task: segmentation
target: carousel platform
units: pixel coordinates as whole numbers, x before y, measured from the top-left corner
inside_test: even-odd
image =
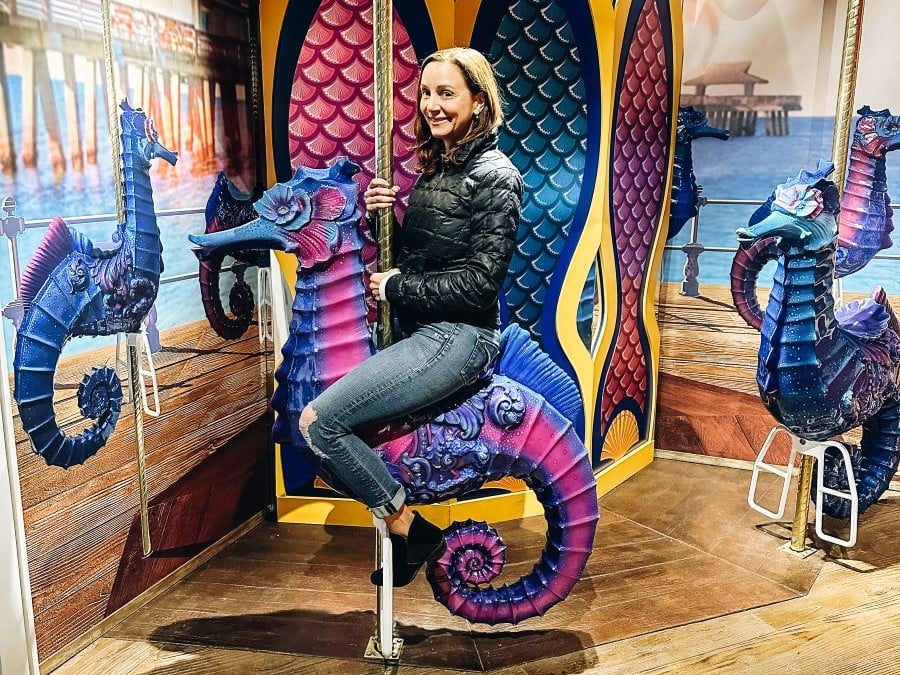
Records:
[[[55,671],[53,675],[91,674],[300,673],[345,675],[393,672],[415,674],[491,672],[520,675],[548,673],[777,672],[808,666],[817,672],[860,672],[852,666],[866,663],[865,672],[897,673],[896,646],[900,633],[900,552],[895,536],[900,494],[891,491],[864,515],[857,547],[848,551],[827,548],[804,560],[777,550],[789,536],[789,523],[772,523],[746,507],[748,471],[658,458],[651,466],[600,499],[601,522],[586,573],[569,598],[541,617],[515,626],[476,626],[454,616],[433,600],[424,575],[394,595],[397,633],[406,641],[399,666],[363,661],[367,640],[375,631],[375,594],[367,579],[373,563],[374,531],[365,528],[262,523],[171,588],[138,609]],[[536,517],[497,525],[509,545],[507,570],[498,581],[529,570],[544,543],[544,519]]]

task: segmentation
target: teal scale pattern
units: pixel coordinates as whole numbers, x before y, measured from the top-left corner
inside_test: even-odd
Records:
[[[510,322],[520,324],[540,343],[542,316],[556,313],[548,291],[553,275],[566,273],[556,267],[573,224],[573,219],[581,194],[588,132],[585,89],[581,74],[581,64],[575,40],[565,9],[555,0],[519,0],[511,3],[501,22],[488,56],[497,74],[505,104],[506,118],[499,145],[523,175],[526,186],[516,248],[503,289]],[[589,279],[585,296],[579,309],[579,324],[586,322],[589,327],[593,297],[593,279]]]

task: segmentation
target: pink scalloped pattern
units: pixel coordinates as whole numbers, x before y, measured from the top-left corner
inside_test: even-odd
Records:
[[[655,1],[648,0],[645,4],[628,51],[617,111],[613,168],[613,230],[620,277],[620,324],[615,347],[603,384],[601,433],[605,433],[619,404],[630,397],[646,415],[646,410],[650,362],[640,338],[647,333],[642,325],[640,300],[646,278],[651,249],[659,222],[665,178],[667,145],[669,134],[668,85],[662,27]]]
[[[323,0],[303,43],[294,76],[289,113],[289,150],[292,166],[324,167],[338,155],[345,155],[363,167],[357,181],[364,189],[374,175],[374,94],[372,0]],[[417,103],[417,58],[406,30],[395,10],[393,18],[394,52],[394,131],[395,183],[401,187],[398,217],[402,218],[408,193],[415,181],[414,125]]]

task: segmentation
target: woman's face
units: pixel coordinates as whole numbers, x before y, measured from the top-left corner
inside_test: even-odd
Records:
[[[444,143],[445,152],[466,135],[471,126],[473,115],[484,107],[484,94],[480,92],[473,95],[466,84],[463,73],[455,64],[447,62],[431,62],[426,65],[421,75],[419,107],[434,137]]]

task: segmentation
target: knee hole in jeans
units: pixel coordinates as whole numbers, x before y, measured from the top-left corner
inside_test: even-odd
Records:
[[[301,412],[299,423],[300,433],[306,441],[309,448],[314,454],[323,459],[325,458],[324,453],[316,446],[311,437],[311,425],[318,420],[316,410],[310,405],[306,405]]]

